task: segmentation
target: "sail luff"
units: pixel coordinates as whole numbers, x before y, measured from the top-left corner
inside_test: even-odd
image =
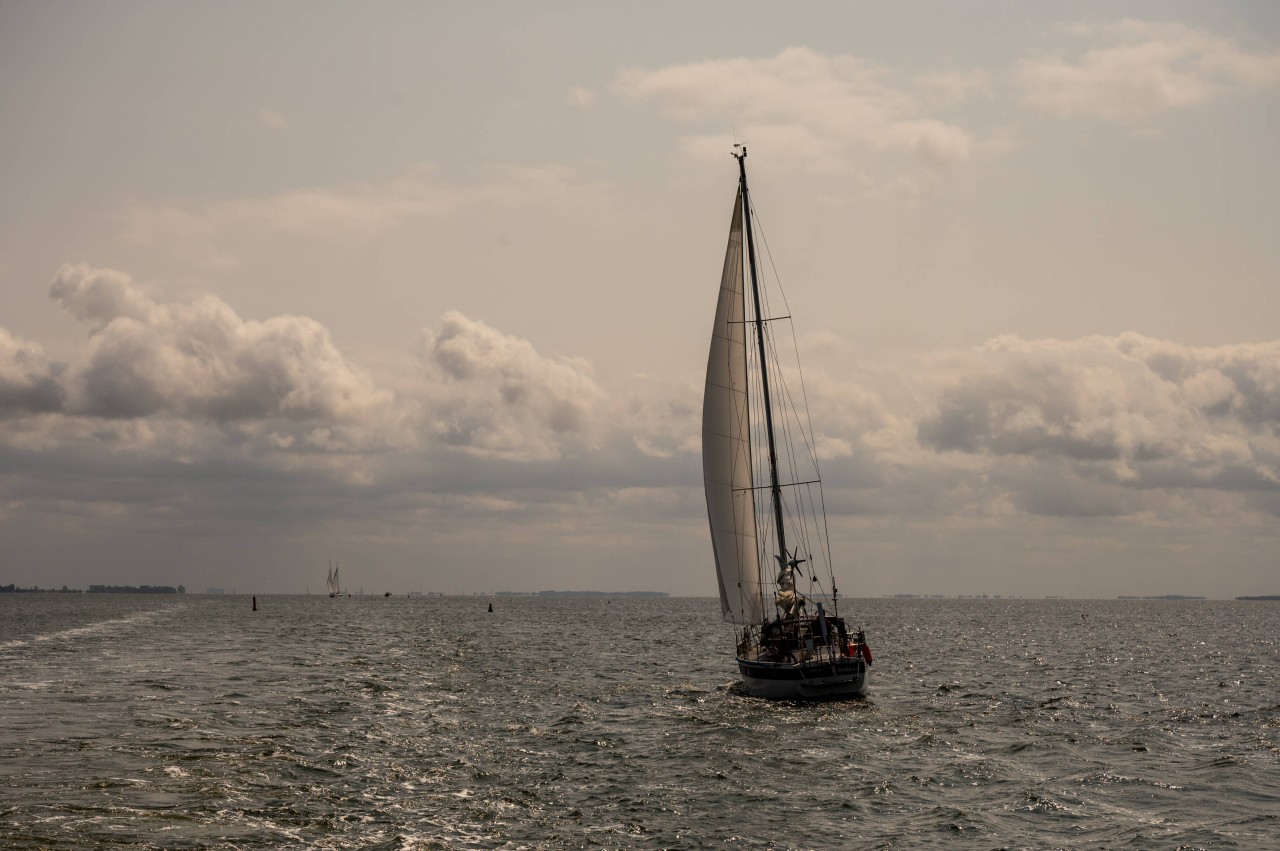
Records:
[[[750,428],[748,412],[745,303],[743,264],[743,196],[740,189],[735,201],[707,367],[702,428],[704,483],[723,618],[737,625],[760,624],[764,620],[750,446]]]

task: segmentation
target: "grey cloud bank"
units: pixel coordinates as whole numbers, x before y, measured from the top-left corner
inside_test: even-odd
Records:
[[[289,315],[248,323],[214,296],[179,305],[151,300],[125,273],[79,265],[58,270],[49,294],[91,333],[71,364],[49,364],[35,345],[0,332],[6,422],[0,441],[9,472],[0,481],[8,529],[43,529],[68,543],[109,537],[122,556],[135,553],[149,537],[179,537],[198,526],[294,543],[318,559],[339,529],[360,527],[361,553],[346,560],[391,563],[383,583],[430,582],[454,590],[482,590],[474,560],[510,565],[507,584],[527,589],[566,584],[562,560],[598,561],[599,576],[697,593],[698,540],[703,532],[698,464],[697,385],[631,381],[601,387],[585,360],[546,358],[530,343],[451,310],[418,336],[416,374],[393,390],[344,357],[318,322]],[[1280,343],[1197,348],[1131,334],[1066,341],[1000,337],[975,350],[936,353],[884,374],[856,373],[836,380],[820,368],[807,378],[817,440],[834,497],[828,507],[853,552],[867,548],[859,527],[875,523],[881,561],[887,534],[898,552],[918,550],[922,522],[938,537],[971,535],[975,522],[1010,531],[1029,518],[1063,518],[1069,525],[1037,534],[1077,538],[1080,518],[1105,520],[1094,546],[1164,523],[1267,535],[1280,512]],[[20,581],[89,575],[83,565],[49,573],[45,554],[21,546]],[[1211,542],[1168,557],[1181,568],[1216,557]],[[191,555],[175,540],[173,562],[144,573],[149,580],[184,568]],[[862,575],[864,593],[899,590],[887,580]],[[293,564],[291,591],[304,584],[308,565]],[[56,472],[57,487],[34,480],[45,465]],[[1206,590],[1183,577],[1174,582],[1178,593]],[[1271,556],[1260,552],[1251,568],[1266,569]],[[94,544],[76,559],[102,558]],[[980,546],[959,564],[985,557]]]

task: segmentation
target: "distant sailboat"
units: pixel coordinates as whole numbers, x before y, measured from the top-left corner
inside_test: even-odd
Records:
[[[333,598],[340,595],[340,587],[338,573],[338,569],[330,560],[329,571],[326,581],[327,590],[330,597]]]
[[[838,698],[864,696],[870,655],[861,631],[851,636],[839,614],[815,447],[802,393],[790,392],[774,346],[775,321],[790,317],[770,315],[767,300],[762,301],[743,146],[736,156],[740,171],[707,368],[702,429],[704,484],[723,618],[736,626],[737,666],[747,690],[753,695],[777,699]]]

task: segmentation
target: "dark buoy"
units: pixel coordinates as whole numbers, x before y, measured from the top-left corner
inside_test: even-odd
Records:
[[[252,597],[252,611],[257,611],[256,595]]]
[[[493,607],[492,603],[489,603],[488,608],[488,612],[493,612]]]

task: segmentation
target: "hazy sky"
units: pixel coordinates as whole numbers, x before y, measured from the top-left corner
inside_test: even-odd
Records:
[[[797,324],[824,469],[839,585],[846,593],[1149,594],[1241,595],[1280,591],[1280,3],[1039,3],[83,3],[3,0],[0,16],[0,585],[182,584],[260,592],[321,592],[329,558],[365,592],[599,589],[715,595],[698,448],[701,385],[736,179],[731,143],[747,142],[754,197]]]

